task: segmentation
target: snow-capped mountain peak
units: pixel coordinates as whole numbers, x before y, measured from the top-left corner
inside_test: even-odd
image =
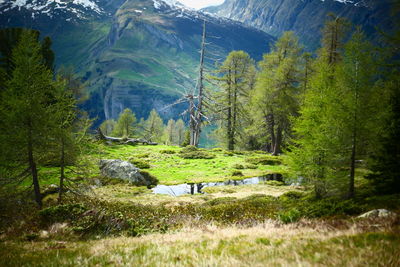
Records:
[[[90,13],[100,15],[105,12],[100,8],[98,4],[99,0],[0,0],[0,14],[6,12],[16,10],[20,11],[24,10],[31,13],[33,19],[34,18],[40,15],[46,15],[50,17],[57,15],[66,15],[66,20],[68,21],[75,18],[82,19],[86,18],[87,14]]]

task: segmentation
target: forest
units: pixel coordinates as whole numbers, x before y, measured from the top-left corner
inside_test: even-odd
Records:
[[[293,31],[283,33],[258,63],[246,51],[233,51],[211,70],[203,73],[201,64],[198,91],[179,100],[189,106],[180,119],[163,120],[156,108],[145,118],[137,118],[133,108],[125,108],[115,120],[110,119],[97,124],[82,107],[88,96],[85,83],[71,67],[55,67],[52,40],[31,29],[13,28],[0,29],[0,260],[4,266],[100,265],[167,266],[290,266],[294,265],[329,266],[400,266],[400,24],[391,32],[379,31],[379,42],[371,42],[361,27],[352,24],[345,18],[330,13],[326,20],[318,51],[307,51]]]

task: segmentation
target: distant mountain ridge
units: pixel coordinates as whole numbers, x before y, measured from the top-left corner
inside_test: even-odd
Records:
[[[264,32],[229,19],[218,17],[193,10],[173,1],[149,0],[58,0],[54,1],[34,0],[23,0],[11,1],[0,2],[0,26],[5,27],[26,27],[38,29],[45,35],[49,35],[53,38],[57,65],[72,65],[80,73],[87,85],[90,96],[84,107],[92,117],[98,117],[100,121],[117,117],[124,108],[131,108],[139,117],[146,117],[152,108],[157,109],[165,119],[178,116],[186,107],[185,105],[163,108],[180,97],[181,93],[194,87],[196,82],[203,20],[207,22],[208,45],[207,64],[212,67],[215,60],[223,60],[231,50],[244,50],[257,60],[261,59],[262,54],[268,51],[274,38]]]
[[[339,16],[348,18],[353,24],[363,26],[364,30],[371,36],[376,33],[375,27],[379,27],[383,29],[389,29],[393,27],[393,22],[390,16],[390,0],[226,0],[222,5],[203,9],[205,12],[239,21],[262,30],[276,37],[280,36],[285,31],[293,31],[299,36],[301,41],[310,48],[315,49],[319,44],[320,34],[327,14],[332,12]]]

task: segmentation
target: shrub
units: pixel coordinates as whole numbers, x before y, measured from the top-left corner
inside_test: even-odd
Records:
[[[284,186],[285,184],[284,182],[272,180],[270,181],[266,181],[265,183],[266,185],[275,186]]]
[[[215,152],[221,152],[224,150],[221,148],[213,148],[212,151]]]
[[[253,164],[246,164],[245,166],[244,164],[244,169],[257,169],[258,168],[257,165]]]
[[[163,154],[176,154],[176,151],[174,150],[161,150],[160,153]]]
[[[295,208],[293,208],[286,211],[284,211],[278,214],[278,219],[284,223],[291,223],[295,222],[299,220],[301,216],[301,212],[297,209]]]
[[[232,167],[235,169],[245,169],[245,167],[241,164],[236,163],[236,165],[235,163]]]
[[[296,200],[300,199],[306,195],[302,192],[296,191],[290,191],[285,193],[280,196],[281,199],[289,199]]]
[[[278,165],[282,164],[281,159],[277,158],[278,157],[268,156],[264,156],[260,157],[254,157],[248,158],[247,157],[246,162],[257,165]]]
[[[150,153],[143,153],[141,154],[135,154],[134,157],[137,158],[148,158],[150,155]]]
[[[65,205],[60,205],[52,207],[46,208],[40,211],[39,214],[46,223],[65,222],[63,221],[71,220],[75,220],[87,210],[82,204],[67,204]]]
[[[212,159],[216,156],[203,150],[201,150],[194,146],[187,146],[180,151],[179,156],[185,159]]]
[[[243,173],[241,171],[235,170],[237,171],[233,171],[231,175],[234,176],[243,176]]]
[[[149,169],[151,167],[150,164],[146,161],[135,159],[131,159],[128,161],[137,167],[137,168],[142,169]]]

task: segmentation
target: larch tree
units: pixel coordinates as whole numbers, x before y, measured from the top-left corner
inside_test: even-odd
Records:
[[[5,82],[5,89],[2,93],[1,114],[1,132],[2,146],[8,146],[2,148],[2,154],[6,156],[7,162],[13,162],[14,170],[18,169],[22,170],[20,177],[24,177],[28,172],[31,176],[37,205],[41,208],[42,204],[37,164],[41,157],[48,150],[49,136],[51,136],[56,119],[55,110],[56,97],[54,95],[54,89],[55,85],[52,79],[53,75],[51,71],[44,63],[41,46],[35,33],[30,31],[23,31],[20,36],[20,40],[12,52],[12,63],[14,67],[11,74],[11,78]]]
[[[135,115],[132,111],[131,109],[127,108],[122,112],[121,112],[113,130],[113,134],[117,136],[128,138],[134,135],[135,124],[137,120]]]
[[[173,136],[173,143],[179,145],[181,145],[183,142],[185,137],[185,133],[186,129],[184,121],[181,119],[180,119],[176,121]]]
[[[299,87],[300,77],[300,71],[301,49],[298,42],[298,39],[293,32],[285,32],[282,37],[278,40],[269,54],[265,54],[263,59],[259,64],[260,68],[254,92],[251,101],[252,105],[253,123],[265,126],[258,130],[263,130],[269,137],[269,143],[264,147],[274,155],[278,155],[281,151],[282,144],[285,138],[290,135],[291,129],[291,117],[296,115],[298,111],[300,91]]]
[[[234,150],[238,140],[239,139],[244,127],[243,122],[246,118],[245,107],[248,103],[249,93],[253,84],[255,69],[254,62],[246,52],[242,51],[233,51],[228,55],[226,59],[219,68],[215,71],[216,75],[210,78],[218,83],[219,90],[213,94],[214,104],[212,110],[215,113],[220,125],[218,131],[222,134],[224,142],[227,146],[228,150]]]
[[[155,142],[161,142],[164,131],[164,127],[163,120],[155,109],[153,109],[150,113],[148,119],[143,122],[143,126],[144,138],[147,140]]]
[[[344,56],[342,62],[338,64],[336,75],[338,90],[341,100],[337,102],[332,103],[338,111],[335,117],[337,123],[336,127],[344,134],[343,147],[346,150],[342,152],[348,155],[349,169],[349,180],[348,197],[354,197],[354,186],[356,158],[363,155],[367,152],[368,146],[377,134],[373,131],[379,128],[379,113],[384,110],[376,110],[377,101],[386,101],[382,98],[379,100],[379,97],[375,83],[378,77],[377,60],[375,56],[376,50],[367,40],[359,27],[347,44],[346,42]]]

